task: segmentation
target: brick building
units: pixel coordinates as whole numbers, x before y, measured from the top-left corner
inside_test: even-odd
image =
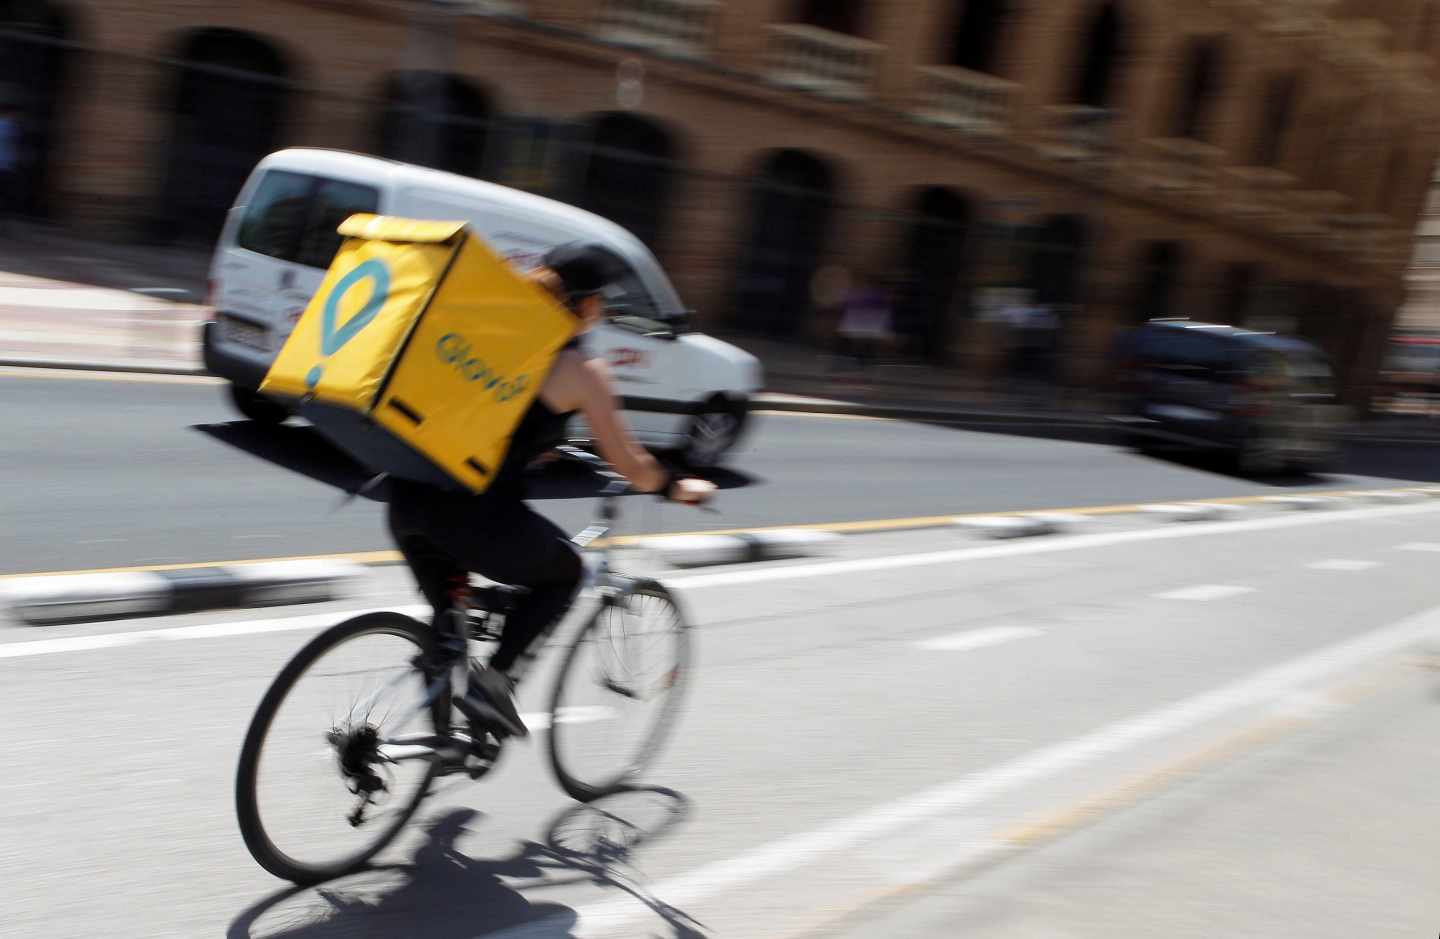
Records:
[[[0,0],[0,77],[24,125],[27,210],[132,238],[209,239],[244,174],[259,156],[282,145],[316,145],[392,155],[555,195],[616,218],[654,246],[708,327],[811,342],[827,329],[810,298],[815,271],[830,261],[895,273],[901,286],[896,323],[912,353],[977,373],[991,368],[995,338],[984,314],[991,288],[1024,285],[1060,315],[1068,378],[1084,381],[1117,329],[1156,314],[1285,326],[1323,342],[1362,401],[1402,295],[1410,241],[1437,152],[1438,0],[244,0]]]

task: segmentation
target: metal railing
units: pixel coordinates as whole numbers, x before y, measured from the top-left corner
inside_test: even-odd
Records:
[[[769,79],[775,83],[841,99],[857,99],[868,97],[871,92],[877,63],[882,46],[876,43],[824,29],[800,24],[774,24],[769,27]]]
[[[718,0],[607,0],[595,27],[595,37],[603,41],[685,58],[704,58],[708,53],[714,15],[720,5]]]
[[[920,105],[914,113],[921,120],[974,133],[994,134],[1008,129],[1010,109],[1015,83],[986,74],[949,66],[919,67]]]

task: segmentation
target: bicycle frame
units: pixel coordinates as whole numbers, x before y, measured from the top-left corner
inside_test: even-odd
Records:
[[[630,485],[598,457],[568,446],[556,448],[566,457],[589,466],[595,473],[611,479],[600,494],[599,518],[570,539],[582,550],[583,571],[580,590],[594,595],[602,604],[614,602],[624,593],[624,578],[614,573],[610,561],[611,542],[606,539],[619,522],[619,497],[629,491]],[[431,680],[423,703],[400,727],[409,726],[416,717],[432,708],[447,692],[453,697],[467,694],[472,648],[480,641],[497,637],[500,633],[489,625],[490,618],[504,615],[504,611],[478,609],[472,605],[474,592],[467,583],[455,589],[455,604],[449,611],[449,627],[440,638],[445,660],[439,674]],[[448,739],[429,733],[392,735],[379,741],[379,753],[392,762],[415,759],[433,759],[441,748],[457,745],[470,747],[472,740],[452,730]],[[518,680],[522,680],[554,627],[553,623],[518,663]],[[388,682],[372,694],[374,701],[400,681],[413,677],[409,671]],[[477,640],[472,615],[478,611],[484,616],[478,625],[484,638]]]

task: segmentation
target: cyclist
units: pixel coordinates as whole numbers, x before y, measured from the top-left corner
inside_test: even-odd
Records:
[[[566,424],[577,411],[585,417],[603,457],[638,490],[651,491],[678,502],[701,505],[716,489],[711,482],[683,477],[660,463],[635,441],[617,410],[605,362],[586,353],[582,337],[603,315],[602,289],[613,280],[605,254],[594,246],[572,243],[552,249],[529,278],[567,306],[581,321],[575,337],[559,353],[531,405],[518,424],[492,485],[480,496],[395,480],[389,508],[389,528],[427,600],[434,606],[438,622],[450,605],[449,590],[455,579],[473,571],[499,583],[523,587],[528,591],[506,620],[501,640],[487,667],[472,674],[462,711],[516,737],[529,735],[514,702],[513,667],[539,635],[566,612],[578,588],[583,569],[577,549],[562,530],[526,505],[523,476],[527,466],[562,441]]]

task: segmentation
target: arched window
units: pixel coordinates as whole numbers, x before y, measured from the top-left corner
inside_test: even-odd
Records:
[[[863,0],[799,0],[796,9],[796,22],[840,33],[861,37],[864,26],[862,14]]]
[[[1006,0],[957,0],[959,8],[952,32],[948,39],[947,64],[977,72],[993,74],[997,72],[999,43],[1008,12]]]
[[[1117,4],[1109,1],[1094,14],[1083,33],[1082,48],[1069,97],[1071,103],[1098,108],[1110,108],[1123,51],[1123,26]]]
[[[1220,72],[1223,65],[1223,47],[1219,37],[1206,37],[1193,40],[1188,44],[1181,67],[1176,109],[1168,136],[1201,140],[1205,138],[1213,105],[1219,93]]]

